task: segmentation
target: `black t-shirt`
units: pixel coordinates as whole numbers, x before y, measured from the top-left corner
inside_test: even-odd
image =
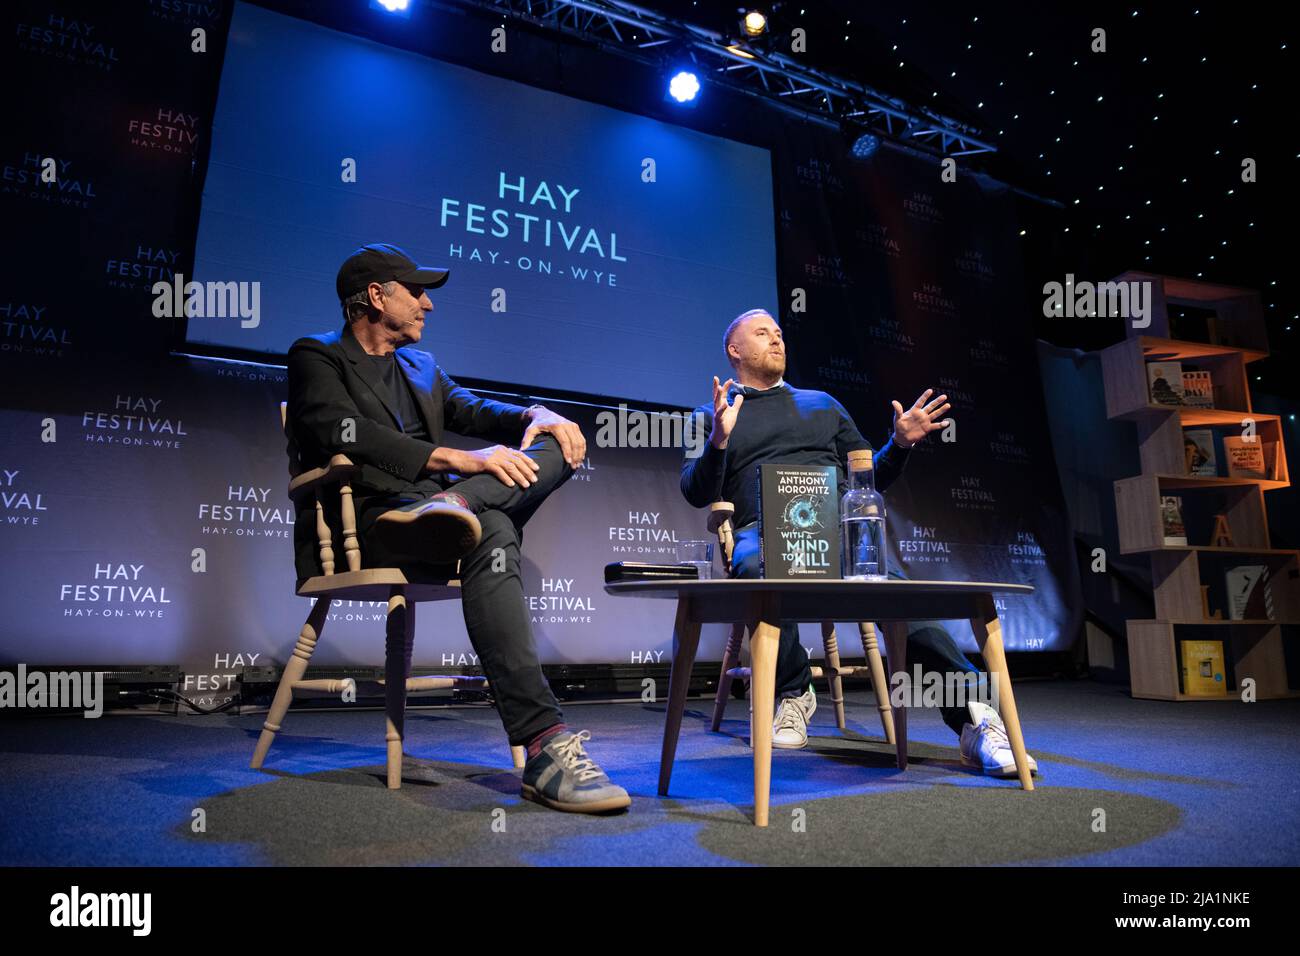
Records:
[[[384,356],[368,355],[385,385],[393,407],[397,412],[401,429],[406,435],[426,441],[430,440],[428,432],[421,417],[407,377],[398,367],[394,352]]]

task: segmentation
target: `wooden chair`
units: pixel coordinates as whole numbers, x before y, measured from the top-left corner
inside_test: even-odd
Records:
[[[867,662],[865,667],[841,665],[833,621],[822,621],[821,625],[824,653],[824,666],[811,668],[814,678],[826,676],[839,730],[846,729],[842,683],[842,677],[864,670],[869,672],[886,740],[892,746],[896,741],[888,689],[875,626],[870,622],[859,622],[859,631]],[[739,667],[740,652],[746,629],[744,623],[738,622],[733,625],[724,654],[710,729],[716,732],[719,728],[733,681],[737,677],[748,679],[751,675],[750,668]],[[730,574],[735,541],[731,521],[734,516],[734,504],[720,500],[712,505],[707,522],[709,531],[717,535],[724,567]]]
[[[411,677],[416,605],[425,601],[452,600],[460,597],[460,581],[454,577],[439,576],[435,568],[412,566],[362,569],[351,483],[357,467],[344,455],[338,454],[323,468],[303,470],[294,462],[290,468],[289,496],[295,504],[311,495],[314,499],[321,574],[309,578],[298,587],[297,595],[316,598],[279,682],[251,762],[251,769],[260,769],[297,690],[339,695],[358,686],[352,678],[304,680],[306,668],[322,632],[333,599],[387,601],[385,679],[373,682],[384,690],[387,722],[387,787],[398,790],[401,781],[406,697],[408,693],[464,687],[486,688],[485,678],[456,676]],[[332,528],[324,502],[330,495],[338,495],[339,529]],[[334,535],[341,535],[347,571],[335,572]],[[511,747],[514,767],[524,766],[525,747]],[[287,405],[281,402],[281,425],[285,424]]]

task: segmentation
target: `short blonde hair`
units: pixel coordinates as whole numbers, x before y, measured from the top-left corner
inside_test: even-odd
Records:
[[[747,320],[758,315],[766,315],[776,323],[776,319],[764,308],[755,308],[742,313],[732,320],[724,334],[724,352],[727,356],[729,364],[733,364],[729,352],[730,341],[738,327]]]

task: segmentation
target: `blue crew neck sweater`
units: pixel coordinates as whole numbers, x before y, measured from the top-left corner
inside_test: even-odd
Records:
[[[841,404],[824,391],[800,389],[785,384],[766,390],[742,388],[745,399],[725,450],[716,449],[707,439],[712,427],[713,411],[711,403],[698,407],[694,413],[705,434],[704,452],[697,458],[684,458],[680,485],[687,502],[701,508],[720,500],[731,501],[735,507],[733,527],[740,528],[757,520],[756,466],[769,463],[837,466],[840,496],[846,491],[845,462],[849,451],[871,448]],[[896,446],[891,438],[873,458],[876,488],[882,492],[901,474],[910,453]]]

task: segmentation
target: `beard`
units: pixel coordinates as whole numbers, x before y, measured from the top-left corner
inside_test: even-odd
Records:
[[[759,370],[766,374],[773,374],[777,376],[783,376],[786,368],[786,358],[784,353],[777,355],[770,352],[763,352],[756,364]]]

